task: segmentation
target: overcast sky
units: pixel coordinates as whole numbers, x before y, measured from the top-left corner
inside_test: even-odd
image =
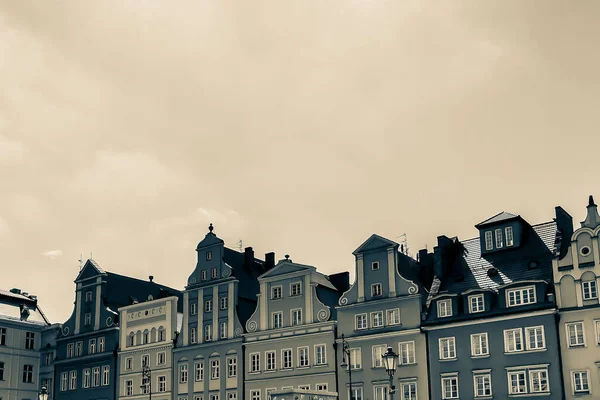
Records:
[[[195,246],[204,236],[211,221],[228,247],[253,246],[259,258],[271,250],[329,273],[354,270],[352,251],[374,232],[394,240],[406,232],[411,252],[434,245],[439,234],[476,237],[475,224],[503,210],[521,214],[530,224],[552,220],[555,205],[563,205],[578,222],[584,219],[588,194],[600,195],[600,129],[600,1],[531,1],[295,0],[249,1],[50,1],[0,0],[0,261],[2,289],[17,287],[39,296],[41,305],[53,322],[64,322],[72,311],[79,255],[92,256],[104,269],[182,288],[195,265]]]

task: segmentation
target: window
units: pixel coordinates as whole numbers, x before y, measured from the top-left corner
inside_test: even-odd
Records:
[[[475,397],[487,397],[492,395],[491,380],[491,374],[487,373],[480,374],[476,373],[474,376],[474,389]]]
[[[190,330],[190,343],[195,344],[197,341],[197,331],[196,327],[191,327]]]
[[[205,303],[205,312],[212,312],[212,300],[206,300]]]
[[[407,382],[405,383],[401,383],[400,386],[400,396],[401,400],[416,400],[417,398],[417,387],[416,382]]]
[[[260,354],[258,353],[252,353],[254,354],[250,354],[250,372],[259,372],[260,370]]]
[[[217,268],[212,268],[211,271],[211,276],[213,279],[218,277]]]
[[[416,362],[415,355],[415,344],[413,340],[409,342],[403,342],[399,343],[399,363],[402,365],[413,364]]]
[[[516,328],[514,329],[504,330],[505,352],[509,353],[514,352],[523,351],[522,330],[521,328]]]
[[[224,296],[220,298],[220,309],[222,310],[226,310],[228,307],[228,297],[226,296]]]
[[[503,246],[503,240],[502,233],[502,229],[497,229],[495,230],[496,248],[502,248]]]
[[[161,352],[157,353],[157,365],[165,365],[166,363],[166,352]]]
[[[458,384],[458,376],[448,376],[441,378],[442,386],[442,399],[459,399]]]
[[[388,310],[386,311],[387,323],[389,325],[399,325],[400,323],[400,311],[397,307],[396,309]]]
[[[220,373],[220,361],[217,359],[213,360],[211,360],[211,379],[219,379]]]
[[[483,356],[489,354],[488,343],[488,337],[487,333],[479,333],[470,335],[471,341],[471,356]]]
[[[98,387],[100,384],[100,367],[94,367],[92,370],[92,386],[94,387]]]
[[[310,385],[300,385],[299,384],[298,389],[303,390],[310,390]]]
[[[318,365],[323,365],[327,364],[326,355],[326,347],[323,343],[319,345],[315,345],[315,364]]]
[[[328,387],[327,383],[322,383],[320,384],[316,384],[315,387],[317,391],[328,391]]]
[[[98,340],[98,352],[102,353],[103,352],[105,351],[105,339],[104,337],[100,337]]]
[[[586,281],[582,282],[583,295],[583,299],[586,300],[597,299],[598,297],[596,282],[597,281],[594,280],[590,281]]]
[[[302,325],[302,309],[295,309],[291,311],[292,316],[291,314],[292,326]]]
[[[190,303],[190,315],[196,315],[197,313],[197,305],[194,301],[193,303]]]
[[[165,335],[165,329],[161,327],[160,327],[158,331],[158,341],[161,342],[166,340]]]
[[[439,356],[440,360],[452,359],[456,358],[455,345],[455,337],[451,337],[447,338],[439,338]]]
[[[0,345],[2,346],[6,346],[6,342],[7,332],[6,328],[0,328]]]
[[[589,392],[589,386],[588,371],[572,371],[572,377],[573,389],[575,394],[583,393],[588,394]]]
[[[88,291],[86,292],[85,301],[87,302],[91,302],[92,300],[92,291]]]
[[[96,339],[90,339],[89,342],[88,349],[88,353],[90,354],[94,354],[96,351]]]
[[[371,295],[372,297],[381,296],[382,294],[382,288],[381,283],[376,283],[371,285]]]
[[[25,348],[30,350],[34,349],[35,338],[35,334],[32,332],[26,332],[26,335]]]
[[[207,251],[206,254],[206,261],[211,261],[212,259],[212,251]]]
[[[250,392],[250,396],[251,400],[260,400],[261,398],[261,394],[260,390],[251,390]]]
[[[272,328],[275,329],[283,327],[283,313],[281,312],[274,312],[276,313],[272,313]]]
[[[204,340],[207,342],[212,341],[212,325],[208,324],[204,326]]]
[[[203,281],[207,280],[207,272],[206,270],[202,270],[201,273],[201,280]]]
[[[158,392],[166,392],[166,376],[159,376],[158,379]]]
[[[228,373],[228,378],[236,377],[237,375],[237,357],[231,357],[227,359]]]
[[[281,368],[284,369],[289,369],[293,368],[293,359],[292,350],[290,349],[284,349],[281,351],[282,363]]]
[[[83,342],[81,341],[77,342],[76,341],[75,350],[76,356],[81,356],[83,353]]]
[[[74,345],[73,343],[69,343],[67,346],[67,358],[70,358],[74,356]]]
[[[526,347],[527,350],[532,350],[545,349],[545,339],[544,330],[543,326],[539,326],[535,327],[525,327]]]
[[[66,391],[68,387],[68,376],[67,372],[63,372],[61,373],[61,377],[60,390],[62,391]]]
[[[509,389],[509,394],[522,394],[527,392],[526,380],[526,376],[525,371],[512,371],[508,373]]]
[[[84,317],[84,325],[86,326],[90,326],[91,324],[91,313],[86,313]]]
[[[150,366],[150,356],[148,355],[142,355],[141,360],[142,367],[143,366]]]
[[[276,359],[275,352],[273,351],[268,351],[266,352],[265,353],[265,370],[268,371],[272,371],[276,369],[275,364],[276,366]]]
[[[532,285],[530,287],[508,290],[507,291],[507,303],[508,307],[531,304],[536,302],[535,289]]]
[[[362,367],[362,361],[361,348],[353,348],[355,349],[350,349],[350,368],[354,370],[363,368]]]
[[[368,328],[367,319],[367,314],[359,314],[355,316],[355,329],[357,330],[366,329]]]
[[[179,369],[179,383],[187,383],[188,381],[188,368],[187,364],[180,364]]]
[[[203,381],[204,379],[204,363],[201,361],[197,362],[195,362],[195,367],[194,365],[195,371],[195,380],[196,382]]]
[[[133,382],[132,380],[128,380],[126,381],[125,382],[125,396],[132,396],[133,394]]]
[[[379,311],[377,312],[372,312],[371,315],[371,324],[372,328],[384,327],[383,315],[383,311]]]
[[[485,242],[486,250],[492,250],[493,248],[493,241],[492,232],[490,231],[486,231],[485,234]]]
[[[33,381],[33,365],[27,365],[27,364],[23,366],[23,382],[26,383],[32,383]]]
[[[474,313],[483,312],[484,310],[484,299],[483,294],[478,294],[476,295],[468,296],[469,308],[470,313]]]
[[[536,370],[529,370],[531,393],[542,393],[549,392],[548,377],[548,373],[547,369],[540,369]]]
[[[379,262],[377,261],[373,262],[372,263],[372,270],[378,270],[379,268]]]
[[[569,347],[585,346],[585,342],[584,327],[583,322],[576,322],[574,323],[570,323],[566,324],[568,343]]]
[[[88,368],[84,369],[83,370],[83,380],[82,384],[83,388],[89,388],[91,383],[91,370]]]
[[[237,392],[229,392],[227,395],[227,400],[237,400]]]
[[[102,386],[108,386],[110,381],[110,366],[107,365],[102,367]]]
[[[512,227],[506,227],[505,230],[505,234],[506,246],[508,247],[513,246],[514,242],[513,229]]]
[[[131,357],[127,357],[125,361],[125,368],[126,370],[130,370],[133,369],[133,358]]]
[[[377,385],[373,387],[374,391],[374,400],[386,400],[388,391],[389,390],[387,385]]]
[[[298,350],[298,366],[301,367],[308,367],[309,365],[309,351],[308,347],[299,347]]]
[[[45,365],[48,366],[52,364],[53,358],[53,352],[46,352],[45,355]]]
[[[4,362],[0,362],[0,381],[3,381],[4,379],[4,374],[5,364]]]
[[[140,386],[142,395],[143,394],[150,394],[150,390],[151,380],[145,377],[143,377],[141,381],[141,386]]]
[[[301,285],[301,283],[297,282],[299,283],[291,283],[290,286],[290,296],[298,296],[302,294]]]
[[[363,388],[361,387],[357,387],[359,388],[352,388],[348,391],[350,392],[349,394],[350,400],[363,400]]]
[[[445,300],[438,300],[437,303],[437,310],[438,318],[447,317],[452,316],[452,306],[451,299],[447,299]]]
[[[375,368],[379,368],[383,367],[383,359],[382,357],[385,353],[387,349],[387,345],[374,345],[372,348],[372,367]]]
[[[220,325],[220,338],[223,339],[227,339],[228,331],[227,333],[228,327],[227,322],[221,322]]]
[[[282,298],[282,286],[275,286],[271,287],[271,299],[273,300]]]

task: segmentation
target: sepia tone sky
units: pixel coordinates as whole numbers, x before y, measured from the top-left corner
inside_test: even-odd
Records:
[[[195,264],[195,246],[204,236],[211,221],[228,247],[253,246],[259,258],[271,250],[329,273],[354,269],[352,253],[372,232],[393,239],[406,232],[411,253],[434,244],[438,235],[476,236],[475,224],[503,210],[520,214],[532,224],[552,219],[555,205],[562,205],[578,222],[584,219],[588,194],[600,195],[600,129],[600,3],[593,1],[416,1],[412,0],[192,1],[0,1],[0,264],[2,289],[18,288],[36,294],[52,322],[64,322],[72,311],[79,255],[92,256],[104,269],[141,278],[154,275],[157,282],[182,289]]]

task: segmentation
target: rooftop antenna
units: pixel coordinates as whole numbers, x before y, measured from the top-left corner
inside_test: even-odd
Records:
[[[400,242],[401,242],[401,252],[406,255],[410,257],[409,249],[407,241],[407,234],[405,233],[402,234],[396,237],[397,238],[395,239],[402,238]]]
[[[79,271],[81,271],[83,267],[83,261],[82,254],[80,254],[80,256],[78,260],[79,262]]]
[[[241,253],[243,252],[243,243],[241,239],[237,242],[237,243],[240,254]]]

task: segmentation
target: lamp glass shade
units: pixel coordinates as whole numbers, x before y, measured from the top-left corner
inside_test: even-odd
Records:
[[[386,353],[382,354],[383,361],[386,371],[390,377],[391,376],[394,375],[396,368],[397,364],[398,356],[393,350],[391,346],[388,346]]]
[[[48,398],[48,392],[46,386],[42,387],[40,392],[39,395],[39,400],[47,400]]]

